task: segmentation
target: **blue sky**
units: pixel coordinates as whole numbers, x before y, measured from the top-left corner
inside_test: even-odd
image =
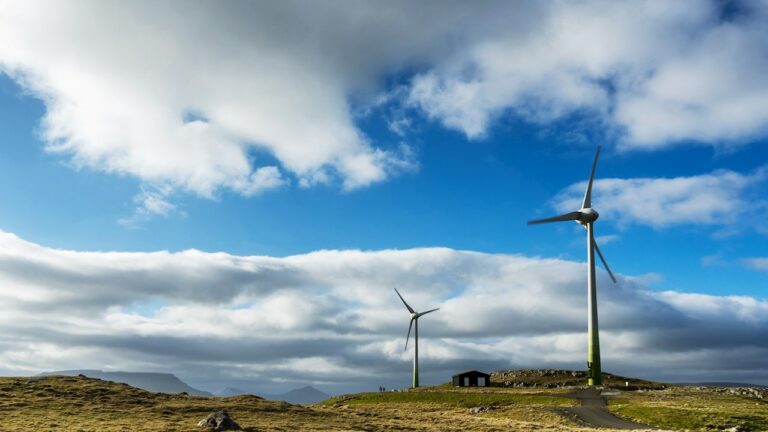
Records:
[[[657,152],[637,151],[617,152],[608,140],[573,142],[567,134],[580,126],[577,119],[566,119],[544,127],[514,118],[500,119],[483,139],[472,140],[423,118],[418,132],[409,137],[419,167],[383,183],[352,191],[341,190],[334,184],[305,189],[292,184],[250,198],[224,191],[212,199],[182,193],[173,198],[180,211],[127,225],[117,222],[130,216],[136,204],[132,200],[142,183],[133,178],[71,167],[66,158],[46,152],[38,132],[45,105],[3,75],[2,86],[3,156],[2,165],[2,224],[5,230],[32,241],[57,248],[106,251],[179,251],[192,248],[238,254],[283,256],[323,249],[398,249],[438,246],[495,253],[509,253],[584,260],[583,236],[578,225],[527,227],[525,220],[558,212],[547,203],[564,187],[586,179],[596,144],[605,145],[597,174],[598,178],[673,177],[695,176],[725,169],[747,174],[768,165],[767,139],[759,137],[739,144],[740,148],[723,150],[691,141]],[[615,270],[628,275],[658,274],[652,288],[723,294],[744,294],[766,299],[765,273],[748,268],[740,260],[764,255],[766,235],[754,232],[755,220],[739,221],[740,232],[719,237],[720,225],[685,224],[666,228],[654,228],[635,223],[622,227],[603,217],[596,234],[617,236],[604,249]],[[397,143],[401,138],[386,128],[379,111],[360,119],[361,130],[375,143]],[[759,191],[753,199],[767,199]]]
[[[601,214],[595,235],[620,284],[601,283],[607,370],[670,380],[738,379],[768,382],[765,365],[724,366],[720,349],[757,356],[767,351],[768,220],[768,73],[768,9],[762,2],[591,2],[576,4],[487,2],[474,9],[460,2],[393,3],[386,5],[329,3],[309,13],[300,3],[207,5],[181,10],[179,5],[82,3],[60,10],[15,6],[0,14],[0,238],[6,250],[0,261],[5,300],[33,318],[0,325],[22,336],[0,340],[0,373],[15,374],[70,368],[163,370],[169,360],[180,363],[176,372],[195,384],[215,390],[205,368],[233,368],[219,382],[271,392],[310,382],[335,392],[366,388],[373,376],[389,373],[391,388],[408,379],[407,354],[397,350],[405,330],[391,287],[398,284],[420,303],[441,305],[443,329],[427,339],[424,362],[439,366],[424,379],[438,382],[455,367],[582,366],[584,232],[576,223],[528,227],[525,221],[576,209],[597,145],[602,145],[593,205]],[[656,345],[690,358],[689,365],[670,358],[666,376],[632,359]],[[496,307],[460,316],[458,304],[491,296],[506,298]],[[242,358],[217,358],[204,344],[239,342]],[[710,325],[724,329],[735,347],[705,340]],[[64,302],[54,321],[42,324],[33,311]],[[335,383],[327,377],[341,364],[357,373],[349,382]],[[264,346],[284,348],[288,367],[261,353]],[[323,338],[341,354],[312,351],[306,344]],[[672,337],[643,324],[643,318],[670,324]],[[533,294],[554,299],[552,311],[541,311]],[[537,325],[513,330],[521,313]],[[220,324],[204,306],[234,317]],[[286,318],[295,306],[306,313],[302,319]],[[350,330],[340,326],[352,318],[362,320]],[[40,359],[32,365],[18,361],[23,357]]]

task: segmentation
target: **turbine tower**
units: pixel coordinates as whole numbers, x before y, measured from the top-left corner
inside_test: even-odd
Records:
[[[591,206],[591,193],[595,171],[601,147],[598,146],[594,159],[589,180],[581,208],[577,211],[553,217],[529,221],[528,225],[565,221],[575,221],[585,227],[587,231],[587,261],[588,275],[587,279],[588,297],[588,385],[602,385],[601,371],[597,303],[597,290],[596,285],[594,252],[596,251],[611,279],[616,284],[616,280],[594,239],[594,224],[600,215]]]
[[[439,310],[439,308],[432,309],[425,312],[417,312],[411,307],[408,304],[403,298],[397,289],[395,287],[395,291],[409,312],[411,317],[405,346],[405,350],[407,350],[408,342],[412,328],[415,321],[414,338],[415,336],[414,350],[413,373],[413,388],[419,387],[418,349],[418,318],[429,313]]]

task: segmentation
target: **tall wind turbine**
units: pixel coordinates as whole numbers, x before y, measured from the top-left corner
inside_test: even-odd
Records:
[[[425,312],[417,312],[411,307],[407,303],[400,294],[398,290],[395,287],[395,291],[409,312],[410,312],[411,318],[408,331],[408,335],[406,339],[405,350],[407,350],[408,341],[411,333],[411,329],[415,322],[414,337],[415,337],[414,348],[413,375],[413,389],[419,386],[418,352],[418,318],[429,313],[439,310],[439,308],[432,309]]]
[[[583,200],[582,206],[578,211],[543,219],[529,221],[528,225],[565,221],[575,221],[585,227],[587,231],[588,297],[588,377],[588,385],[602,385],[599,339],[596,284],[594,252],[596,251],[611,279],[616,284],[616,280],[594,239],[594,224],[600,215],[591,206],[591,193],[595,171],[601,147],[598,146],[593,163],[588,185]]]

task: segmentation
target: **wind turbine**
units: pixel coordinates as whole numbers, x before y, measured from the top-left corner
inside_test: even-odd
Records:
[[[432,309],[424,312],[417,312],[411,307],[408,304],[403,298],[397,289],[395,287],[395,291],[409,312],[410,312],[411,318],[408,331],[408,335],[406,339],[405,350],[407,350],[408,341],[410,336],[411,329],[415,321],[415,328],[414,335],[415,339],[414,348],[413,375],[413,388],[419,387],[418,353],[418,319],[422,316],[435,311],[439,310],[439,308]]]
[[[602,385],[600,356],[596,286],[594,252],[596,251],[611,279],[616,283],[616,279],[610,269],[594,239],[594,224],[600,215],[591,206],[591,193],[595,171],[601,147],[598,146],[592,166],[590,177],[581,208],[577,211],[548,218],[529,221],[529,225],[566,221],[575,221],[585,227],[587,231],[588,303],[588,377],[588,385]]]

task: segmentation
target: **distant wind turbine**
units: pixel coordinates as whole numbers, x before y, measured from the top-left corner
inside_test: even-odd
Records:
[[[594,224],[600,215],[591,206],[591,194],[595,171],[601,147],[598,146],[594,159],[588,185],[583,200],[581,208],[577,211],[553,217],[529,221],[528,225],[565,221],[575,221],[585,227],[587,231],[588,294],[588,377],[588,385],[602,385],[598,323],[597,300],[594,253],[596,251],[611,279],[616,283],[616,279],[610,269],[594,239]]]
[[[411,307],[408,304],[403,298],[397,289],[395,287],[395,291],[407,309],[410,313],[411,317],[405,346],[405,350],[407,350],[408,341],[410,336],[411,330],[415,322],[414,336],[415,340],[414,347],[413,376],[413,388],[417,388],[419,384],[418,349],[418,318],[429,313],[439,310],[439,308],[432,309],[425,312],[417,312]]]

